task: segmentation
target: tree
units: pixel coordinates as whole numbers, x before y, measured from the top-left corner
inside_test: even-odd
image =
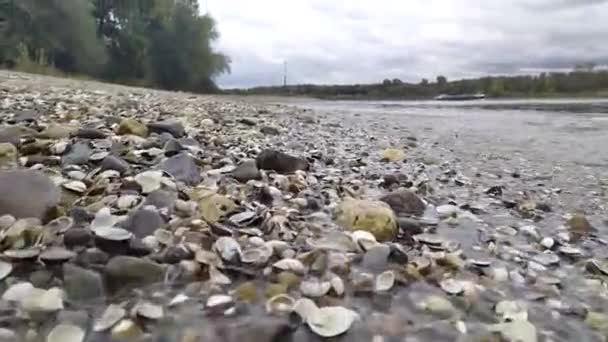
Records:
[[[383,86],[388,86],[392,85],[392,83],[390,79],[384,79],[382,83]]]
[[[448,82],[447,78],[444,76],[441,75],[437,76],[436,80],[439,87],[444,87]]]
[[[424,78],[423,78],[420,83],[421,86],[428,86],[429,84],[429,83],[428,79]]]
[[[4,12],[8,8],[11,12],[5,33],[12,46],[10,51],[4,51],[5,58],[14,57],[18,50],[18,46],[25,46],[28,57],[35,61],[47,63],[66,71],[87,73],[95,70],[106,60],[103,46],[97,38],[95,32],[95,22],[90,13],[92,9],[89,2],[85,0],[21,0],[12,2],[10,7],[3,6]]]
[[[403,83],[403,81],[397,78],[396,78],[392,80],[392,84],[395,85],[402,85]]]

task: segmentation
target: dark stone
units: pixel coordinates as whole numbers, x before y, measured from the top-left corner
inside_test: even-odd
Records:
[[[288,174],[293,173],[298,170],[308,170],[309,164],[307,160],[289,155],[280,151],[270,150],[265,150],[256,158],[257,168],[265,170],[272,170],[282,174]]]
[[[78,263],[82,265],[105,265],[108,261],[110,257],[107,253],[97,248],[90,248],[80,253],[77,259]]]
[[[67,263],[63,267],[64,289],[66,292],[68,300],[78,302],[102,301],[105,296],[103,281],[100,274],[92,270],[85,269],[75,265]]]
[[[407,190],[398,190],[390,193],[380,198],[380,200],[386,203],[398,214],[402,214],[419,216],[423,215],[426,208],[425,204],[414,192]]]
[[[109,288],[113,291],[129,288],[149,285],[163,281],[165,274],[165,268],[161,265],[146,259],[127,256],[116,256],[107,263],[104,269],[104,273],[106,277],[106,282]]]
[[[195,256],[186,247],[182,246],[171,246],[166,249],[163,256],[163,262],[169,264],[174,264],[178,263],[183,260],[188,260],[193,258]]]
[[[24,166],[26,167],[30,167],[34,165],[39,164],[47,166],[58,166],[62,163],[60,158],[55,156],[51,156],[33,155],[34,156],[29,156],[25,158],[25,161]]]
[[[94,214],[90,213],[85,209],[81,207],[73,207],[69,210],[68,214],[70,217],[74,219],[74,223],[76,226],[81,225],[87,224],[93,220],[94,218]]]
[[[79,165],[86,164],[89,160],[90,155],[92,154],[92,150],[87,142],[82,141],[78,141],[68,146],[66,152],[62,158],[62,165]]]
[[[128,250],[126,254],[130,256],[141,257],[147,256],[148,255],[152,253],[152,250],[147,246],[139,239],[131,239],[128,246]]]
[[[104,158],[100,165],[102,171],[109,170],[113,170],[123,174],[129,171],[130,167],[129,163],[119,157],[113,155],[109,155]]]
[[[552,208],[551,208],[550,204],[549,204],[545,202],[540,202],[536,204],[536,209],[540,210],[544,212],[552,212]]]
[[[255,160],[247,160],[239,164],[236,169],[232,172],[231,176],[240,182],[245,183],[251,180],[257,180],[261,179],[261,174],[258,168]]]
[[[71,248],[78,246],[87,246],[93,239],[93,234],[91,230],[87,228],[71,228],[65,232],[63,237],[63,241],[66,247]]]
[[[159,134],[167,132],[176,138],[179,138],[185,135],[185,129],[181,122],[177,121],[160,121],[162,122],[150,123],[148,124],[148,128],[151,132]]]
[[[16,170],[12,171],[0,171],[0,198],[0,215],[9,214],[17,218],[24,218],[35,217],[43,220],[47,218],[50,211],[58,205],[61,197],[61,192],[57,186],[47,176],[40,172],[31,170]]]
[[[98,129],[90,128],[81,128],[73,135],[78,138],[89,139],[105,139],[108,135],[102,131]]]
[[[164,144],[165,156],[170,157],[174,156],[178,154],[185,149],[184,148],[177,140],[173,139],[168,139]]]
[[[201,175],[193,157],[186,153],[180,153],[164,161],[160,168],[164,171],[171,175],[178,181],[180,181],[190,186],[195,186],[201,182]]]
[[[138,238],[143,238],[150,235],[153,235],[154,231],[162,227],[165,223],[164,219],[161,216],[156,210],[146,209],[140,209],[131,213],[127,219],[119,224],[122,227],[134,234]]]
[[[129,241],[115,241],[102,239],[96,236],[94,240],[95,242],[95,246],[104,252],[113,255],[124,255],[128,253],[129,249]]]
[[[50,285],[53,280],[53,274],[50,270],[46,269],[42,269],[44,270],[38,270],[31,273],[29,277],[29,280],[35,288],[46,288]]]
[[[399,184],[399,180],[395,174],[388,174],[390,175],[385,175],[383,178],[383,183],[382,185],[386,188],[388,188],[395,184]]]
[[[270,126],[265,126],[260,129],[260,132],[266,135],[278,135],[280,134],[280,130],[278,128]]]
[[[242,118],[236,121],[238,122],[248,126],[254,126],[258,123],[257,122],[255,119],[251,118]]]
[[[144,203],[144,206],[151,205],[159,209],[168,208],[170,212],[173,208],[175,202],[178,198],[178,194],[175,192],[163,190],[159,189],[148,194]]]

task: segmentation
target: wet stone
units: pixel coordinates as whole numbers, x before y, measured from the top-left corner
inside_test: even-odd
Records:
[[[390,253],[390,247],[385,245],[376,245],[367,250],[363,257],[361,264],[362,267],[370,271],[379,272],[386,270]]]

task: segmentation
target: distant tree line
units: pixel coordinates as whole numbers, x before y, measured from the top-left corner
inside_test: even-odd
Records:
[[[0,66],[33,72],[47,72],[57,71],[62,73],[84,75],[109,81],[149,86],[173,90],[212,91],[217,89],[213,79],[218,75],[229,70],[229,58],[213,50],[212,42],[219,37],[214,20],[208,15],[200,15],[198,0],[0,0]]]
[[[608,96],[608,70],[594,70],[592,65],[587,64],[576,67],[572,72],[556,73],[542,73],[538,75],[518,76],[496,76],[450,81],[444,76],[438,76],[434,82],[424,79],[418,83],[407,83],[397,79],[386,79],[376,84],[334,85],[323,86],[319,85],[296,85],[284,87],[262,87],[228,91],[239,94],[284,95],[309,96],[321,98],[368,99],[429,99],[441,94],[461,94],[484,93],[490,97],[543,97],[568,95],[579,96]]]

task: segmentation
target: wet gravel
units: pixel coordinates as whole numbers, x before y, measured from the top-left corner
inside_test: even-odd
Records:
[[[256,341],[311,341],[327,339],[345,341],[539,341],[605,340],[608,335],[606,238],[607,122],[600,113],[538,112],[531,107],[450,107],[421,104],[319,102],[229,98],[165,92],[2,72],[0,76],[0,283],[0,341],[238,341],[256,335]]]

